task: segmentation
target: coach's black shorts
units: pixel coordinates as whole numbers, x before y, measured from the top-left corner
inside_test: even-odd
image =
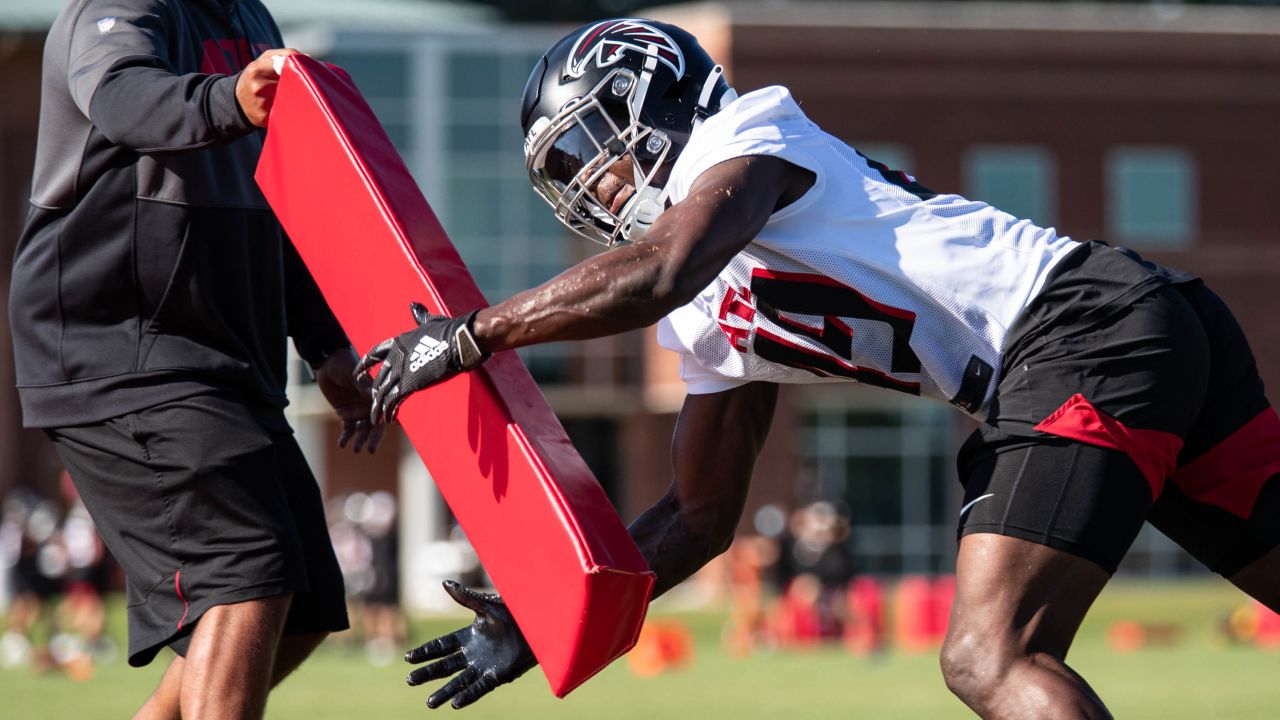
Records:
[[[998,388],[987,422],[969,438],[960,452],[959,467],[966,494],[960,520],[960,534],[995,533],[1030,540],[1084,557],[1113,573],[1146,519],[1211,569],[1228,577],[1280,543],[1280,418],[1266,400],[1253,356],[1239,325],[1221,300],[1196,279],[1147,266],[1107,246],[1089,243],[1063,260],[1012,332]]]
[[[294,596],[284,633],[297,634],[343,630],[347,625],[342,576],[331,545],[318,486],[291,434],[268,431],[234,394],[213,392],[166,403],[93,425],[59,428],[48,432],[69,471],[107,546],[125,570],[128,582],[129,664],[144,666],[167,644],[183,655],[197,621],[210,607],[290,593]]]

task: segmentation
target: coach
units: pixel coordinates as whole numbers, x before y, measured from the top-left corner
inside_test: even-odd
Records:
[[[383,430],[368,423],[369,392],[351,379],[356,355],[252,180],[277,80],[271,56],[288,53],[266,8],[257,0],[74,0],[58,15],[45,45],[40,123],[30,210],[15,256],[10,305],[19,389],[26,426],[44,428],[68,467],[103,536],[128,576],[129,663],[145,666],[167,645],[178,654],[138,718],[261,717],[269,688],[300,663],[328,632],[347,628],[342,582],[325,526],[320,493],[285,419],[286,336],[314,370],[321,390],[343,422],[338,445],[375,450]]]

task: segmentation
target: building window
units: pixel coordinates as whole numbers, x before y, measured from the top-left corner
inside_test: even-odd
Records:
[[[459,47],[448,54],[445,88],[448,94],[444,142],[449,162],[443,167],[447,181],[447,201],[441,204],[442,221],[482,290],[490,299],[499,299],[549,279],[573,261],[564,231],[547,207],[532,191],[524,170],[518,106],[526,78],[539,56],[529,50],[500,43],[490,47]]]
[[[598,247],[571,235],[555,218],[551,208],[533,191],[525,168],[519,110],[524,85],[551,38],[519,32],[503,33],[490,37],[450,37],[430,45],[432,80],[422,90],[440,94],[427,100],[439,117],[433,124],[422,119],[424,140],[433,151],[423,172],[439,184],[431,201],[454,245],[486,297],[495,302],[550,279]],[[569,386],[619,386],[637,381],[641,368],[635,348],[642,338],[635,334],[584,343],[559,343],[520,349],[519,354],[540,383]]]
[[[1180,249],[1190,245],[1196,230],[1197,198],[1196,164],[1189,152],[1176,148],[1141,147],[1118,147],[1108,152],[1106,164],[1108,238],[1115,242],[1138,247],[1164,249]]]
[[[1046,149],[1034,146],[1002,145],[985,145],[972,148],[966,155],[964,163],[966,193],[969,198],[982,201],[1017,217],[1028,219],[1043,227],[1052,226],[1056,221],[1056,165],[1053,155]]]
[[[955,522],[952,507],[959,492],[953,461],[953,419],[950,409],[918,400],[886,405],[849,407],[838,405],[812,407],[804,413],[799,437],[802,472],[795,492],[802,503],[826,499],[846,508],[851,522],[851,550],[858,568],[864,572],[936,572],[948,570],[953,566]]]
[[[409,59],[406,51],[401,49],[382,51],[345,49],[332,52],[324,57],[324,61],[340,66],[349,74],[383,126],[399,153],[405,158],[411,155],[414,139],[412,133],[413,121],[408,110],[412,79],[409,70]]]

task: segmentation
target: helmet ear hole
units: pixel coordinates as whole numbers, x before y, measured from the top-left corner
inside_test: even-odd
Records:
[[[685,76],[668,86],[662,97],[665,100],[677,100],[685,95],[689,82],[689,77]]]

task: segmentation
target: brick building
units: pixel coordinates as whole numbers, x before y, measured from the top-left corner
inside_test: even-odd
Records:
[[[810,117],[872,157],[910,172],[931,188],[974,196],[1080,239],[1101,238],[1204,276],[1235,309],[1248,332],[1268,387],[1280,389],[1280,326],[1271,309],[1280,303],[1280,204],[1270,199],[1266,180],[1280,153],[1273,127],[1280,112],[1280,12],[1270,8],[999,3],[767,2],[667,5],[650,13],[696,32],[741,92],[776,83],[789,86]],[[426,23],[372,27],[338,21],[295,33],[290,42],[346,67],[358,81],[487,295],[495,300],[546,279],[589,249],[571,243],[527,185],[521,163],[517,113],[520,90],[533,62],[567,27],[514,26],[480,22],[446,28]],[[853,512],[856,555],[867,570],[926,571],[950,567],[959,495],[951,457],[971,424],[950,409],[877,389],[787,388],[753,488],[743,529],[765,502],[787,507],[816,496],[843,501]],[[672,360],[645,332],[617,338],[533,349],[521,354],[627,520],[663,493],[670,479],[668,445],[682,390]],[[397,457],[397,440],[372,464],[327,449],[335,431],[315,393],[303,386],[292,393],[301,439],[329,490],[398,489],[407,512],[431,520],[403,537],[405,569],[413,574],[429,563],[426,548],[449,538],[449,523],[411,450]],[[34,134],[40,38],[39,23],[0,36],[0,239],[6,264],[24,211]],[[9,350],[0,351],[0,491],[55,471],[42,436],[19,431]],[[1131,557],[1130,569],[1167,571],[1187,564],[1159,535],[1145,531]],[[307,3],[269,2],[279,17],[296,4],[301,19]]]

